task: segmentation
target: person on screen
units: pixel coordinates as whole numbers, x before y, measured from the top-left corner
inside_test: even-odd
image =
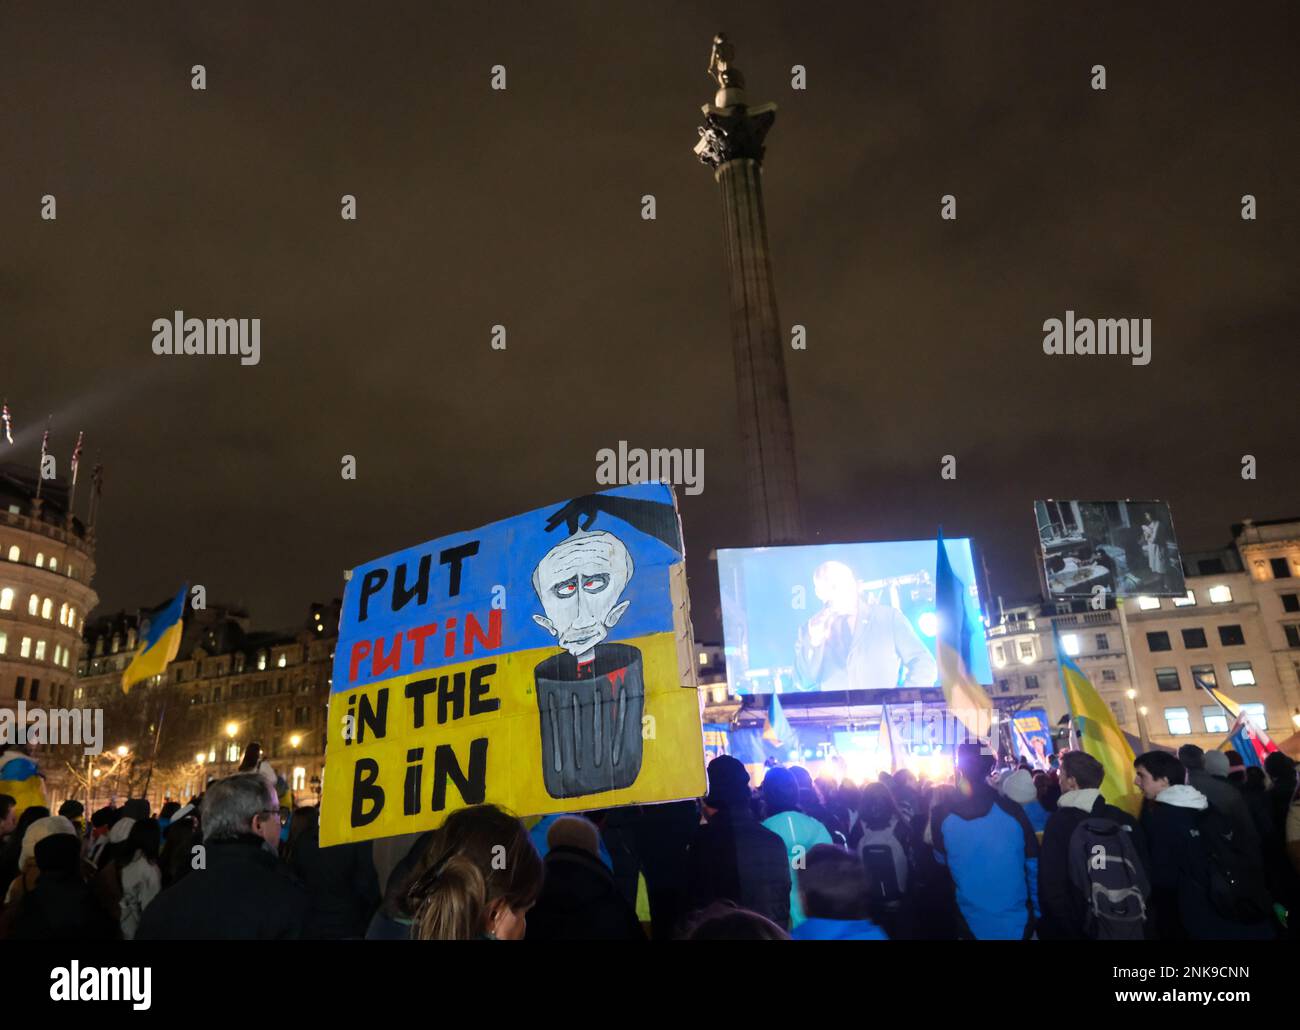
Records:
[[[1149,567],[1152,573],[1161,576],[1165,573],[1165,560],[1163,552],[1164,545],[1160,532],[1160,526],[1148,511],[1144,516],[1143,524],[1141,528],[1144,553]]]
[[[849,567],[839,561],[826,561],[813,574],[815,594],[824,606],[800,629],[796,642],[796,671],[807,689],[837,690],[935,686],[938,671],[935,661],[905,616],[891,605],[862,602],[857,577]]]

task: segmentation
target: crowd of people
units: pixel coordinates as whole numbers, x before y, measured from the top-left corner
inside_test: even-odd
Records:
[[[1082,751],[1066,751],[1049,772],[998,763],[986,749],[971,742],[958,747],[953,782],[932,783],[901,770],[864,786],[812,778],[803,767],[769,766],[756,791],[746,766],[724,754],[708,764],[708,794],[701,800],[547,817],[530,825],[490,803],[459,809],[434,831],[321,848],[316,808],[281,808],[282,781],[254,752],[237,775],[214,781],[188,805],[170,801],[155,816],[142,798],[85,815],[80,803],[67,801],[54,816],[37,804],[19,812],[12,798],[0,795],[0,939],[125,939],[857,939],[1295,939],[1300,918],[1300,807],[1295,764],[1281,752],[1269,755],[1263,769],[1243,767],[1234,752],[1152,751],[1135,759],[1132,783],[1108,784],[1101,763]],[[1137,819],[1112,803],[1137,785],[1145,799]]]

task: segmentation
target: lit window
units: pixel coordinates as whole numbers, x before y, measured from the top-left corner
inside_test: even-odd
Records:
[[[263,651],[258,653],[257,666],[258,670],[265,670],[267,661],[267,656],[265,651]]]
[[[1166,708],[1164,712],[1166,724],[1171,735],[1188,735],[1192,732],[1189,714],[1187,709],[1183,707],[1176,708]]]
[[[1191,606],[1196,605],[1196,600],[1194,592],[1189,589],[1184,596],[1173,599],[1173,603],[1176,607]]]
[[[1139,610],[1152,610],[1161,608],[1160,598],[1142,595],[1138,597]]]
[[[1034,645],[1032,640],[1019,641],[1019,652],[1021,662],[1026,664],[1032,662],[1034,658]]]
[[[37,595],[33,594],[29,598],[29,602],[28,609],[29,615],[36,616],[38,612],[39,604],[39,599]]]
[[[7,649],[7,636],[4,632],[0,631],[0,655],[5,654]]]
[[[228,744],[226,754],[226,761],[233,762],[240,760],[240,749],[237,743],[232,742]]]
[[[699,655],[699,663],[702,667],[707,664],[707,653],[701,652]]]
[[[20,644],[20,657],[29,658],[31,651],[31,637],[23,637]]]
[[[1268,729],[1265,704],[1253,702],[1244,704],[1241,707],[1244,713],[1250,717],[1252,723],[1259,729]]]
[[[278,657],[277,667],[282,668],[286,667],[287,661],[287,656],[283,653]]]
[[[41,617],[48,620],[52,618],[53,609],[52,605],[52,601],[50,598],[46,598],[43,603],[41,610]]]
[[[44,556],[42,552],[38,552],[36,556],[35,563],[36,567],[41,568],[44,566]]]
[[[292,775],[292,790],[301,790],[305,788],[306,779],[305,775],[306,771],[304,767],[298,766],[293,768]]]
[[[11,588],[5,588],[0,591],[0,610],[12,610],[14,599],[14,590]]]
[[[120,635],[114,633],[111,643],[111,653],[114,654],[118,653],[121,645]]]
[[[66,602],[61,605],[59,616],[59,621],[61,625],[67,625],[68,613],[68,606]]]
[[[14,562],[20,561],[21,554],[20,549],[16,546],[11,546],[8,552],[8,560]]]
[[[1061,637],[1061,641],[1066,654],[1070,656],[1077,656],[1080,652],[1080,646],[1078,634],[1067,634]]]
[[[1252,686],[1257,684],[1251,662],[1232,662],[1227,665],[1232,686]]]
[[[37,661],[44,660],[46,649],[46,641],[40,640],[36,642],[35,654],[34,656]]]
[[[1221,584],[1211,588],[1209,592],[1209,598],[1212,603],[1217,604],[1229,603],[1233,600],[1231,591],[1229,587]]]
[[[54,661],[57,666],[62,664],[62,646],[57,644],[54,651]]]
[[[49,567],[51,571],[57,571],[58,565],[57,558],[51,556]]]

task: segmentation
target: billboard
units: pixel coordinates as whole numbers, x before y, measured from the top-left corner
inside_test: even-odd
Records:
[[[322,844],[362,840],[435,828],[455,808],[493,802],[524,816],[690,798],[705,793],[704,752],[679,520],[672,488],[656,482],[611,490],[438,539],[369,562],[352,570],[345,590],[333,675],[321,820]]]
[[[1140,595],[1161,596],[1182,596],[1186,591],[1179,551],[1168,505],[1160,501],[1045,501],[1034,502],[1044,573],[1049,594],[1055,599],[1087,598],[1097,600]]]
[[[726,663],[729,688],[737,694],[893,689],[938,686],[935,574],[937,541],[926,540],[718,550],[718,556]],[[992,682],[969,539],[945,539],[945,549],[962,591],[970,633],[965,661],[973,677],[984,685]]]

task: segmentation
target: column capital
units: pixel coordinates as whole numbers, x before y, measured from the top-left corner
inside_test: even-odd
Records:
[[[755,107],[737,105],[721,108],[711,104],[702,105],[705,124],[698,127],[699,140],[694,149],[701,162],[715,170],[731,160],[749,158],[761,164],[765,153],[764,140],[775,119],[776,107],[775,103],[766,103]]]

